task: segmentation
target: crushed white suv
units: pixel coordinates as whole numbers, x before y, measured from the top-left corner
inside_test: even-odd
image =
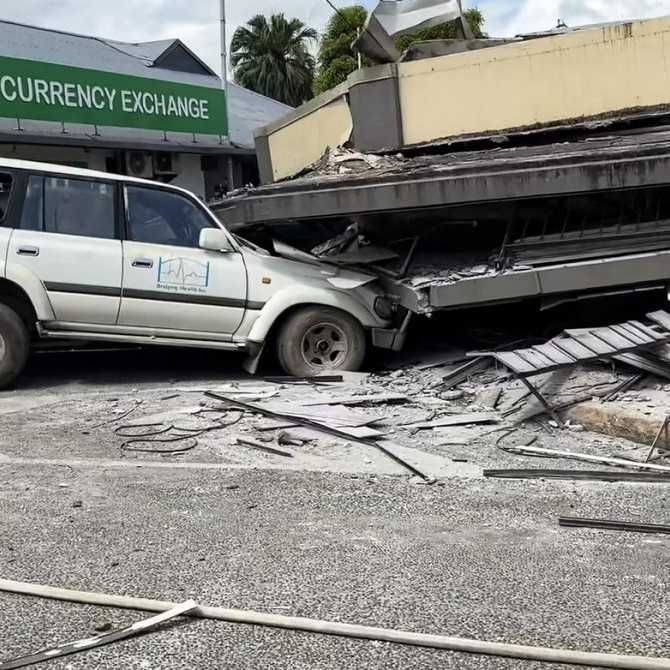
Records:
[[[399,349],[404,338],[402,329],[395,327],[396,307],[373,276],[325,265],[307,256],[270,253],[231,235],[211,211],[188,191],[151,181],[55,165],[0,159],[0,389],[13,383],[25,365],[33,341],[44,338],[210,348],[249,352],[248,369],[254,371],[267,342],[274,342],[281,365],[290,375],[309,376],[329,371],[358,369],[364,358],[368,341],[379,347]]]

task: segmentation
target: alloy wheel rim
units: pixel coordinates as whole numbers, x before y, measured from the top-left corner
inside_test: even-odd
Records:
[[[301,344],[301,351],[304,362],[310,367],[317,370],[329,370],[338,369],[345,361],[349,352],[349,347],[345,333],[339,326],[328,322],[323,322],[313,326],[304,334]]]

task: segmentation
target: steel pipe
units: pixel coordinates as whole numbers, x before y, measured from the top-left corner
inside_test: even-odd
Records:
[[[305,618],[266,614],[249,611],[200,606],[190,615],[203,618],[312,633],[387,642],[420,647],[544,662],[633,670],[670,670],[670,658],[656,658],[576,651],[481,641],[439,635],[418,633]],[[176,603],[141,598],[71,590],[8,580],[0,580],[0,591],[92,605],[156,612],[165,612],[175,607]]]

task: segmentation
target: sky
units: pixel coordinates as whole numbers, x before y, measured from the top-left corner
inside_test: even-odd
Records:
[[[8,20],[131,42],[148,41],[167,38],[179,37],[214,69],[220,72],[219,19],[220,0],[80,0],[0,0],[0,19]],[[571,25],[666,15],[670,15],[670,0],[463,0],[464,7],[479,7],[486,19],[485,30],[493,37],[550,29],[555,26],[559,18]],[[268,14],[282,11],[288,16],[295,16],[317,29],[322,29],[332,12],[325,0],[226,0],[229,41],[235,28],[257,13]],[[331,0],[337,6],[356,4],[351,0]],[[376,4],[376,0],[358,0],[370,8]]]

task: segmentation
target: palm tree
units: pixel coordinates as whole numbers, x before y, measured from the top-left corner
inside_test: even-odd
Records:
[[[232,55],[231,59],[235,81],[244,87],[277,100],[291,106],[296,107],[312,97],[312,92],[315,69],[315,59],[309,51],[308,42],[318,40],[318,33],[297,19],[287,20],[281,12],[273,15],[268,19],[262,15],[256,15],[244,26],[239,27],[234,33],[231,45]]]

